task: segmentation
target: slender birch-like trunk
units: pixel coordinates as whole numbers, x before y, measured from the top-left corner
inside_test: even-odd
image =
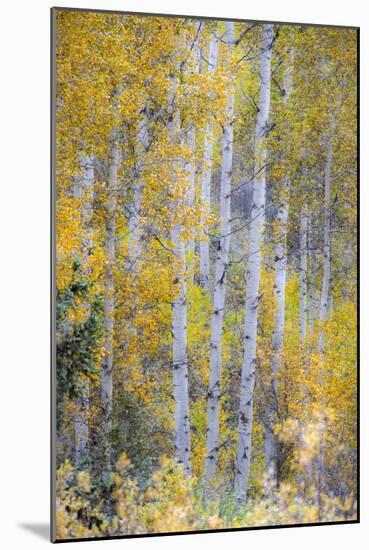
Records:
[[[86,272],[86,263],[89,253],[92,247],[92,230],[89,224],[91,219],[92,207],[92,198],[94,179],[94,168],[93,159],[87,156],[84,156],[81,163],[83,174],[79,181],[78,192],[81,199],[83,199],[82,208],[81,223],[83,235],[82,238],[82,271]],[[87,379],[81,380],[81,394],[77,400],[76,406],[77,410],[74,421],[75,435],[75,464],[77,468],[86,461],[86,456],[89,436],[88,415],[90,406],[89,393],[89,383]],[[86,303],[81,305],[86,308]]]
[[[191,121],[191,125],[188,130],[186,139],[189,150],[191,154],[191,159],[187,166],[186,164],[185,170],[188,174],[188,200],[190,207],[193,207],[195,200],[196,172],[196,132],[193,124]],[[195,261],[194,263],[195,243],[194,237],[192,234],[187,243],[186,247],[190,257],[187,268],[188,270],[188,279],[191,284],[193,284],[194,276],[194,269]],[[199,75],[200,67],[200,49],[197,44],[195,47],[195,53],[196,63],[194,72]],[[200,24],[198,23],[195,28],[198,33]]]
[[[182,231],[183,227],[178,223],[174,223],[172,231],[172,239],[174,256],[175,268],[174,282],[176,295],[173,301],[172,314],[173,356],[173,389],[175,409],[175,447],[178,463],[182,465],[185,471],[186,475],[191,476],[190,447],[190,428],[189,405],[188,370],[187,349],[187,285],[186,278],[187,272],[186,253],[185,244],[183,240]]]
[[[265,455],[267,476],[274,485],[278,485],[279,479],[279,447],[277,438],[275,434],[275,425],[277,421],[278,407],[278,377],[281,370],[285,319],[285,298],[287,267],[287,238],[290,192],[290,181],[286,177],[283,181],[276,222],[277,229],[274,256],[274,270],[275,276],[274,285],[276,300],[276,305],[272,343],[273,350],[271,370],[272,377],[271,382],[269,402],[266,412],[265,441]],[[290,52],[290,58],[284,80],[284,105],[287,106],[292,89],[293,82],[294,50],[293,47]]]
[[[275,276],[275,280],[274,284],[276,299],[276,307],[272,340],[273,353],[272,360],[272,375],[270,391],[270,402],[267,409],[266,415],[265,438],[265,448],[266,470],[269,480],[278,485],[279,467],[279,450],[278,441],[274,433],[278,410],[278,377],[282,363],[282,359],[285,317],[285,298],[287,263],[287,237],[290,183],[287,179],[283,183],[282,196],[277,215],[277,243],[275,247],[275,256],[274,260]]]
[[[205,215],[210,214],[211,195],[212,154],[213,146],[212,144],[213,130],[212,124],[209,120],[205,133],[204,144],[204,162],[203,171],[201,179],[201,204],[204,209],[205,206]],[[206,234],[208,228],[203,219],[203,223],[205,235],[200,240],[199,246],[200,264],[200,285],[208,290],[209,287],[210,259],[209,254],[209,240]],[[217,61],[218,39],[215,33],[210,42],[209,49],[208,72],[211,73],[216,69]]]
[[[300,217],[300,264],[299,268],[300,272],[300,301],[299,305],[300,309],[299,319],[300,337],[300,342],[302,345],[305,341],[307,332],[307,243],[308,221],[308,217],[306,212],[306,208],[304,205]]]
[[[143,233],[143,229],[141,217],[142,215],[141,207],[144,188],[144,182],[143,175],[146,156],[149,144],[149,122],[147,116],[146,106],[144,106],[141,112],[141,117],[139,121],[136,135],[135,152],[135,166],[133,184],[133,197],[130,205],[129,230],[129,238],[126,265],[126,272],[130,274],[131,278],[131,287],[133,292],[137,292],[137,278],[139,274],[142,261]],[[131,342],[138,343],[138,336],[139,332],[136,325],[136,314],[137,316],[136,302],[133,302],[130,316],[130,320],[126,319],[126,324],[129,334],[125,339],[125,349],[127,350]],[[135,365],[140,369],[140,357],[136,354],[130,357],[131,366]]]
[[[186,277],[187,273],[186,251],[182,233],[183,227],[176,219],[180,205],[178,201],[172,207],[173,224],[171,234],[174,259],[174,297],[172,305],[172,336],[173,340],[172,347],[173,388],[174,408],[174,425],[175,453],[177,461],[183,468],[187,476],[191,476],[190,443],[189,387],[188,381],[187,338],[187,286]],[[171,93],[173,109],[168,126],[172,143],[181,142],[180,135],[181,131],[179,111],[175,112],[174,97],[178,84],[175,80]],[[174,162],[173,166],[178,169],[178,162]],[[174,184],[176,184],[176,173],[174,173]],[[180,170],[186,170],[184,164]]]
[[[185,245],[182,234],[181,236],[182,226],[176,223],[173,228],[172,233],[172,240],[174,248],[175,260],[175,289],[176,295],[173,302],[172,313],[173,357],[173,378],[175,413],[175,441],[176,455],[178,463],[182,465],[187,475],[191,475],[190,450],[190,430],[189,407],[188,374],[187,347],[187,305],[186,262]]]
[[[187,275],[186,244],[183,239],[183,225],[176,219],[182,206],[187,206],[178,200],[171,211],[174,216],[171,239],[173,244],[174,264],[174,289],[175,295],[172,306],[173,365],[173,390],[175,414],[175,449],[177,461],[184,469],[186,475],[191,476],[190,420],[187,344]],[[169,131],[173,143],[183,143],[184,138],[181,134],[180,121],[180,113],[175,111],[174,98],[178,83],[175,79],[171,93],[173,110],[169,125]],[[184,162],[180,170],[189,176],[186,180],[187,188],[184,201],[188,203],[194,190],[194,162],[189,166]],[[190,131],[190,146],[194,147],[194,136]],[[195,28],[197,37],[202,23],[198,23]],[[176,161],[173,166],[179,166]]]
[[[316,270],[315,253],[314,248],[312,224],[312,220],[311,215],[309,219],[308,237],[309,249],[308,253],[309,269],[309,281],[308,286],[309,292],[308,307],[308,317],[309,331],[312,332],[314,327],[315,317],[315,290]]]
[[[328,314],[328,305],[329,291],[331,271],[331,248],[330,225],[331,211],[330,213],[331,199],[331,181],[332,159],[333,137],[333,130],[334,120],[333,116],[330,123],[327,148],[327,156],[325,168],[324,183],[324,220],[323,253],[323,275],[320,302],[319,319],[321,323],[325,320]],[[319,335],[318,342],[319,351],[323,354],[324,348],[324,334],[321,327]]]
[[[194,206],[195,196],[195,184],[196,172],[195,153],[196,155],[195,146],[195,128],[190,128],[188,132],[187,139],[187,144],[189,149],[191,153],[191,160],[186,168],[186,172],[188,172],[188,201],[190,206]],[[192,235],[188,242],[187,247],[192,256],[194,254],[195,246],[194,237],[193,239]],[[193,279],[193,271],[192,269],[190,275]]]
[[[136,158],[136,162],[134,178],[134,184],[133,197],[130,214],[129,225],[129,234],[130,236],[128,246],[128,263],[127,268],[133,270],[139,262],[142,249],[142,226],[140,218],[141,214],[140,210],[141,208],[142,196],[144,184],[142,178],[144,160],[148,145],[149,131],[148,121],[144,112],[138,126],[135,150]]]
[[[331,176],[333,156],[333,132],[335,119],[332,114],[329,126],[327,145],[327,155],[324,176],[324,211],[323,234],[323,273],[319,312],[319,320],[321,324],[328,318],[329,314],[330,301],[329,298],[331,270],[331,195]],[[315,466],[318,478],[318,482],[316,492],[316,499],[320,507],[320,496],[325,488],[325,449],[322,443],[319,446],[320,450],[319,454],[315,457]],[[322,362],[324,359],[324,331],[322,326],[320,326],[318,338],[318,350],[321,356]],[[320,378],[320,384],[323,384],[324,376],[322,371]],[[326,399],[323,398],[323,407]]]
[[[238,430],[238,442],[236,459],[235,490],[237,502],[244,502],[247,497],[247,490],[251,458],[252,425],[253,417],[253,400],[255,381],[256,359],[256,348],[259,294],[259,286],[262,254],[261,250],[265,216],[266,184],[265,167],[267,156],[265,141],[268,131],[268,122],[270,106],[271,63],[273,40],[273,26],[267,23],[264,27],[264,33],[260,64],[260,88],[255,133],[255,175],[253,183],[253,203],[249,233],[249,245],[246,287],[245,317],[244,334],[243,339],[244,349],[241,379]]]
[[[121,157],[121,152],[119,144],[119,136],[116,130],[111,139],[108,166],[107,198],[106,207],[105,263],[104,298],[104,355],[101,372],[101,400],[103,416],[103,424],[102,428],[103,432],[106,474],[109,474],[111,455],[110,435],[112,426],[111,418],[113,394],[113,371],[114,367],[113,358],[114,324],[114,273],[115,251],[116,227],[116,215],[118,183],[118,173]]]
[[[323,273],[319,312],[319,320],[321,324],[329,317],[330,309],[330,289],[331,267],[331,176],[333,156],[333,139],[334,117],[332,114],[329,126],[327,145],[327,155],[324,176],[324,205],[323,240]],[[318,477],[318,485],[316,493],[316,499],[320,503],[320,494],[324,491],[325,479],[325,453],[324,446],[320,445],[320,452],[316,458],[316,469]],[[324,331],[322,326],[320,326],[318,338],[318,347],[322,360],[324,360]],[[323,373],[321,379],[321,384],[323,379]]]
[[[210,369],[208,393],[208,418],[206,443],[205,476],[206,481],[210,482],[215,476],[219,443],[219,420],[220,392],[222,361],[222,340],[224,309],[225,301],[227,272],[229,261],[230,231],[232,162],[233,150],[233,126],[234,94],[228,91],[227,110],[227,121],[223,133],[223,147],[220,192],[220,229],[215,266],[215,277],[213,293],[213,305],[211,321],[210,360]],[[227,44],[227,62],[229,63],[230,53],[234,38],[234,26],[233,22],[227,22],[224,40]]]
[[[196,176],[195,151],[195,132],[194,128],[190,128],[187,133],[185,142],[190,152],[192,157],[191,161],[185,163],[184,171],[187,175],[188,185],[187,193],[186,194],[189,207],[194,207],[195,195],[195,180]],[[185,245],[186,250],[189,254],[189,258],[187,258],[187,281],[192,284],[194,279],[194,268],[195,264],[194,260],[195,246],[195,241],[193,235],[191,235]]]

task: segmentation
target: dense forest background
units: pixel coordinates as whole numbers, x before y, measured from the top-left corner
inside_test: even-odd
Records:
[[[56,192],[57,462],[57,539],[346,520],[356,518],[357,436],[356,314],[357,94],[357,33],[351,29],[140,16],[56,10]]]

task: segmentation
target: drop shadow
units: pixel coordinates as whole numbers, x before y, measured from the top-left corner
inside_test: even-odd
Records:
[[[49,524],[47,523],[21,523],[17,526],[32,533],[36,535],[41,539],[49,541],[50,539],[50,531]]]

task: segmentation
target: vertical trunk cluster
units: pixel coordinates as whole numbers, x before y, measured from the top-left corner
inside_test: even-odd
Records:
[[[175,450],[177,461],[183,468],[187,476],[191,475],[190,419],[188,363],[187,350],[187,275],[186,245],[183,235],[183,224],[177,219],[181,208],[194,201],[195,187],[195,164],[193,159],[190,163],[185,162],[180,169],[186,176],[186,183],[187,187],[184,200],[185,204],[180,199],[174,206],[174,216],[171,239],[173,244],[174,264],[174,290],[175,294],[172,306],[172,330],[173,384],[175,435]],[[175,111],[175,93],[178,83],[175,79],[170,95],[171,99],[172,111],[169,124],[169,132],[173,143],[184,143],[183,129],[181,127],[179,110]],[[195,132],[192,126],[187,133],[187,143],[191,151],[194,152],[195,142]],[[196,32],[196,38],[191,48],[196,47],[196,42],[202,23],[198,23],[195,28]],[[185,62],[179,67],[180,71],[184,70]],[[172,166],[179,166],[176,161]],[[187,246],[193,246],[188,241]]]
[[[308,218],[305,207],[303,207],[300,217],[300,264],[299,268],[300,274],[300,313],[299,317],[300,339],[301,345],[305,342],[307,330],[307,258],[307,246],[308,224]]]
[[[256,359],[256,348],[259,296],[259,286],[262,254],[261,250],[265,216],[266,184],[265,167],[267,156],[265,141],[268,131],[268,122],[270,106],[271,63],[273,40],[273,26],[268,24],[264,26],[263,43],[260,56],[260,88],[255,133],[255,174],[253,184],[253,202],[249,234],[249,245],[246,287],[245,317],[244,334],[243,338],[244,346],[243,362],[241,377],[238,428],[238,442],[236,460],[235,485],[236,500],[241,503],[246,500],[251,457],[251,447],[253,412],[253,401],[255,381]]]
[[[82,225],[82,256],[81,260],[82,266],[82,270],[87,276],[86,269],[86,264],[89,253],[92,247],[92,229],[90,224],[92,211],[92,205],[94,177],[94,168],[93,159],[85,155],[82,160],[81,165],[83,171],[82,176],[79,181],[78,190],[79,197],[83,199],[82,206],[81,227]],[[77,468],[86,461],[87,450],[89,434],[88,418],[89,404],[89,381],[85,379],[81,381],[81,394],[77,401],[76,406],[77,410],[74,422],[75,434],[75,462]],[[86,304],[82,304],[82,307],[87,308]]]
[[[279,481],[279,465],[280,461],[278,440],[275,434],[275,425],[277,421],[278,409],[278,378],[281,368],[282,362],[285,316],[285,300],[287,265],[287,241],[290,188],[290,180],[286,177],[282,183],[281,195],[279,199],[279,204],[276,222],[276,241],[274,255],[274,268],[275,278],[274,285],[276,300],[276,305],[272,343],[273,350],[271,370],[272,376],[270,390],[269,401],[266,412],[265,441],[265,450],[266,470],[269,480],[277,485]],[[286,71],[284,82],[284,105],[287,106],[292,89],[293,81],[294,49],[291,48],[289,64]]]
[[[205,468],[205,476],[207,483],[215,476],[219,443],[219,420],[220,392],[222,361],[222,338],[227,272],[229,262],[231,198],[232,161],[233,151],[233,128],[234,94],[228,91],[227,110],[227,122],[223,132],[223,147],[220,192],[220,232],[217,247],[215,266],[215,277],[213,293],[213,305],[211,321],[210,360],[210,371],[208,393],[208,415]],[[230,51],[234,41],[234,26],[233,22],[227,22],[224,40],[227,45],[227,62],[229,63]]]
[[[136,135],[135,148],[135,164],[133,184],[133,195],[130,206],[129,229],[129,238],[126,265],[126,270],[131,277],[131,285],[132,291],[136,293],[138,291],[137,278],[139,274],[142,261],[143,231],[143,227],[141,218],[142,214],[142,200],[144,189],[144,181],[143,176],[145,165],[146,155],[149,145],[149,121],[147,117],[147,111],[145,105],[141,112]],[[135,325],[135,320],[137,313],[136,303],[134,300],[130,313],[130,317],[126,324],[129,332],[126,338],[125,345],[127,350],[130,342],[138,342],[137,338],[139,333]],[[139,358],[130,356],[129,362],[139,365]]]
[[[119,141],[119,134],[116,130],[111,137],[108,165],[107,197],[106,208],[105,260],[104,299],[104,333],[105,337],[104,346],[104,355],[101,373],[101,399],[103,418],[103,427],[102,425],[105,454],[105,466],[107,473],[109,472],[111,455],[110,434],[112,426],[111,418],[113,393],[113,371],[114,367],[113,356],[114,330],[114,273],[115,251],[116,229],[116,215],[118,183],[118,173],[121,157],[121,151]]]
[[[210,213],[211,195],[212,154],[213,150],[212,142],[213,132],[213,127],[211,121],[208,121],[205,133],[204,144],[204,163],[201,181],[201,203],[203,207],[206,207],[206,214]],[[199,246],[200,266],[200,282],[201,286],[207,289],[209,288],[210,260],[209,255],[209,241],[206,235],[200,240]],[[209,48],[208,71],[210,73],[216,69],[217,61],[218,40],[216,32],[210,42]],[[207,232],[207,227],[204,222],[204,231]]]
[[[327,147],[327,155],[324,178],[324,222],[323,229],[324,233],[323,240],[323,275],[320,302],[319,321],[322,323],[327,317],[329,309],[329,291],[331,271],[331,241],[330,230],[331,214],[330,210],[331,202],[331,181],[333,137],[333,130],[334,120],[332,116],[329,128],[328,142]],[[322,328],[320,330],[318,342],[318,348],[322,354],[324,350],[324,334]]]

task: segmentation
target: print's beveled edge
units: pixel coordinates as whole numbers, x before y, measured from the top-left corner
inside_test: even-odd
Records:
[[[120,15],[145,16],[169,18],[188,19],[194,19],[216,21],[229,21],[237,23],[247,22],[261,24],[268,24],[296,26],[301,26],[344,29],[356,31],[360,29],[360,26],[350,25],[345,25],[322,23],[300,22],[284,21],[264,19],[240,18],[223,17],[219,16],[192,15],[149,12],[139,12],[127,10],[99,9],[101,8],[84,8],[60,6],[55,6],[50,9],[53,10],[57,10],[81,12],[94,13],[104,13]]]

